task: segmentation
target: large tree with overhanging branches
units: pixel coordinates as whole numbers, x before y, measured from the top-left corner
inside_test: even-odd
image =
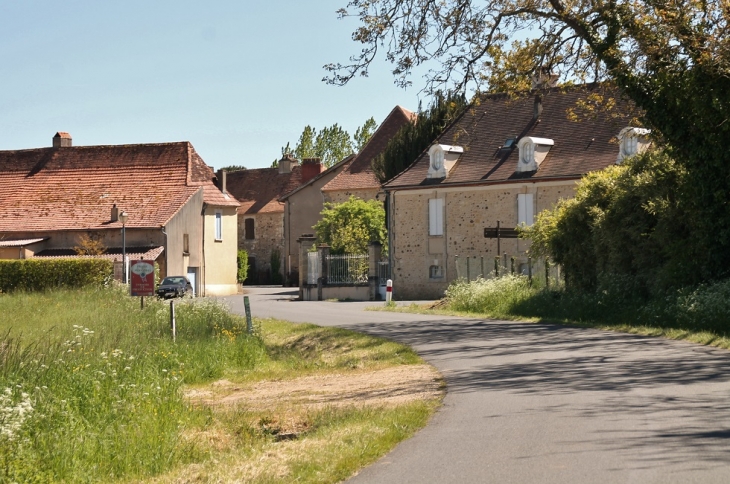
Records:
[[[691,213],[691,238],[696,256],[705,259],[702,265],[708,277],[727,275],[730,270],[730,150],[725,147],[730,135],[730,44],[728,37],[730,3],[726,1],[674,0],[352,0],[339,13],[340,17],[359,17],[360,24],[352,36],[363,48],[346,63],[327,65],[329,83],[345,84],[358,75],[366,75],[371,64],[380,56],[391,63],[396,84],[410,86],[414,69],[429,67],[423,88],[432,92],[439,89],[526,91],[535,76],[545,73],[556,74],[560,83],[606,82],[615,86],[641,110],[641,121],[651,129],[654,137],[688,173],[681,195]]]

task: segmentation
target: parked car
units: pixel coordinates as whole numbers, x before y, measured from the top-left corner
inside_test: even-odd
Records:
[[[193,289],[189,280],[184,276],[171,276],[169,277],[165,277],[158,286],[156,292],[158,297],[165,299],[175,297],[193,296]]]

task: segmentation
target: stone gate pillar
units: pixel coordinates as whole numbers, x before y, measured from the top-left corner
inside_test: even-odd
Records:
[[[369,298],[371,301],[380,299],[379,288],[379,263],[381,259],[382,251],[382,245],[377,241],[372,241],[368,247],[368,274],[369,294]]]
[[[312,234],[303,234],[297,241],[299,245],[299,300],[304,300],[304,289],[307,282],[308,268],[308,254],[316,241],[316,237]]]

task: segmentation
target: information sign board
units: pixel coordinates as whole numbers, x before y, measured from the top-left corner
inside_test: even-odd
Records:
[[[131,296],[155,296],[154,265],[154,261],[146,260],[132,260],[130,264],[131,282],[130,280]]]

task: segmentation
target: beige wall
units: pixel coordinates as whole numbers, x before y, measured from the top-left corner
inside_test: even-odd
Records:
[[[297,239],[303,234],[314,234],[313,226],[320,220],[320,213],[323,209],[325,200],[321,189],[338,174],[344,169],[344,165],[326,174],[287,198],[285,203],[284,220],[284,236],[283,265],[285,274],[298,270],[299,261],[298,254],[299,249]]]
[[[207,206],[205,210],[204,229],[204,249],[205,265],[203,286],[205,296],[216,296],[236,294],[238,289],[236,278],[237,268],[237,252],[238,220],[236,207],[223,207]],[[221,240],[216,240],[216,212],[221,212],[222,230],[222,236]]]
[[[480,187],[440,188],[398,191],[391,193],[391,231],[394,295],[397,299],[431,299],[440,298],[450,282],[457,278],[455,255],[463,259],[467,257],[483,256],[492,263],[497,253],[497,240],[484,238],[484,227],[495,227],[498,219],[502,228],[513,228],[517,225],[518,193],[533,193],[535,214],[554,205],[557,200],[574,196],[575,180],[562,182],[526,183]],[[433,198],[444,198],[444,236],[429,236],[429,200]],[[517,257],[519,262],[526,258],[525,252],[529,247],[529,241],[518,239],[501,239],[500,250],[508,255]],[[431,279],[430,274],[431,265],[442,266],[444,277]]]
[[[189,267],[199,267],[198,274],[199,279],[203,271],[203,220],[201,216],[203,204],[203,192],[201,188],[176,214],[165,226],[165,248],[167,267],[162,277],[167,276],[186,275]],[[184,234],[188,234],[189,244],[189,255],[185,255],[183,243]],[[201,281],[196,281],[196,294],[200,294]],[[129,230],[127,244],[129,245]],[[161,233],[161,229],[154,232]]]
[[[249,257],[256,257],[256,271],[270,270],[270,259],[272,250],[278,248],[282,256],[282,267],[280,272],[283,274],[285,265],[284,257],[284,212],[275,212],[271,213],[259,213],[254,215],[238,214],[238,246],[248,252]],[[255,239],[245,239],[245,220],[252,217],[255,221],[254,231]]]

